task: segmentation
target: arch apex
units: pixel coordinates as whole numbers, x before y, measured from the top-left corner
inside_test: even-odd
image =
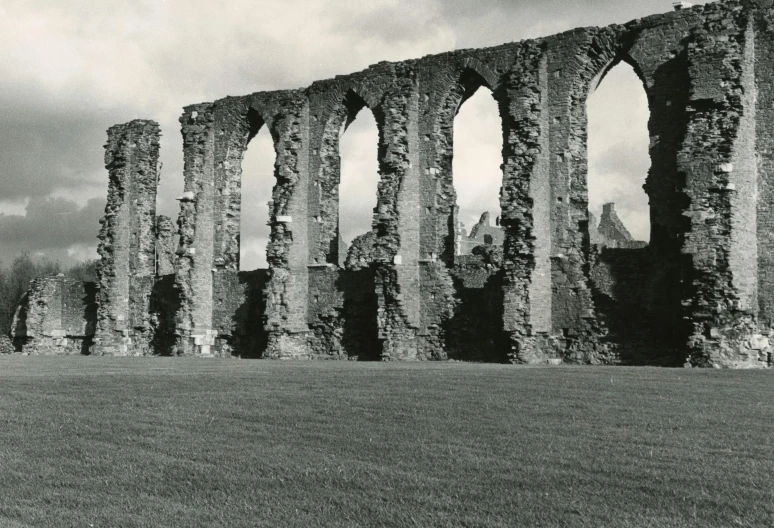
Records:
[[[474,72],[484,80],[487,87],[493,92],[496,90],[500,83],[500,78],[491,68],[479,59],[472,57],[466,57],[462,63],[463,69],[468,69]]]

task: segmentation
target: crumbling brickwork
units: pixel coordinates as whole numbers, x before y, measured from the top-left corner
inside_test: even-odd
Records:
[[[149,317],[150,297],[156,275],[156,197],[159,180],[158,167],[160,131],[158,124],[152,121],[137,120],[109,128],[105,157],[105,165],[109,173],[108,198],[99,238],[98,299],[97,324],[91,353],[95,355],[152,355],[149,345],[152,334],[152,322]]]
[[[455,255],[465,255],[472,254],[473,249],[480,245],[498,246],[502,246],[504,241],[504,235],[503,231],[499,226],[499,217],[496,221],[496,225],[492,225],[490,214],[486,211],[480,218],[479,222],[472,226],[469,235],[464,226],[458,226],[456,235]]]
[[[175,259],[178,241],[177,232],[171,219],[162,215],[156,217],[155,233],[156,235],[156,274],[159,276],[174,274],[175,270]]]
[[[592,243],[598,243],[607,247],[629,248],[633,249],[642,248],[648,245],[646,242],[635,240],[618,216],[616,212],[614,203],[607,203],[603,205],[603,211],[598,225],[594,225],[594,219],[593,215],[589,214],[589,237]]]
[[[120,353],[147,353],[140,343],[153,342],[151,352],[178,355],[400,360],[461,359],[523,363],[660,364],[723,367],[766,367],[773,361],[769,339],[774,308],[774,184],[770,181],[774,162],[774,13],[769,0],[723,0],[602,28],[580,28],[557,35],[484,49],[461,50],[395,63],[383,62],[360,72],[314,83],[305,89],[264,92],[188,106],[181,119],[185,166],[177,234],[163,218],[154,219],[151,191],[152,156],[133,159],[126,149],[143,139],[121,139],[135,128],[117,128],[109,144],[111,178],[121,190],[123,167],[146,163],[133,172],[128,198],[112,188],[103,234],[97,343],[102,344],[124,332],[149,328],[152,335]],[[648,97],[651,168],[644,186],[650,202],[650,243],[635,242],[608,206],[599,225],[588,212],[587,99],[610,69],[622,61],[633,66]],[[454,119],[461,105],[479,88],[489,89],[499,108],[502,126],[501,219],[491,238],[460,252],[457,199],[452,173]],[[358,236],[346,256],[339,231],[340,133],[361,112],[373,112],[379,131],[378,158],[380,176],[371,231]],[[239,272],[241,162],[251,140],[264,125],[272,134],[276,155],[266,270]],[[124,271],[141,269],[134,287]],[[120,207],[134,200],[127,223]],[[127,225],[136,244],[125,242]],[[149,276],[145,263],[157,263]]]

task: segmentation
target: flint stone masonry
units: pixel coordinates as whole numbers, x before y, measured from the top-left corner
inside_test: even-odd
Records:
[[[112,190],[108,210],[117,209],[104,225],[97,339],[102,350],[113,351],[128,337],[126,353],[389,360],[469,359],[523,363],[652,364],[739,368],[770,366],[774,289],[774,37],[774,12],[770,1],[723,0],[693,7],[683,2],[673,11],[603,28],[580,28],[557,35],[483,49],[460,50],[396,63],[382,62],[360,72],[313,83],[309,88],[257,93],[187,106],[181,120],[185,162],[175,256],[170,256],[172,233],[167,222],[153,218],[153,155],[132,159],[127,144],[147,145],[136,152],[153,151],[154,131],[127,126],[131,141],[115,131],[107,152],[139,167],[126,180],[117,164],[107,163],[117,188],[128,184],[128,196]],[[651,167],[644,186],[649,198],[651,237],[647,245],[633,241],[610,207],[599,224],[588,214],[586,100],[609,70],[622,61],[634,67],[648,96]],[[488,88],[499,106],[502,128],[501,245],[475,245],[467,256],[459,254],[457,199],[452,176],[454,118],[460,106],[480,87]],[[339,132],[362,111],[372,111],[379,129],[378,159],[380,179],[371,230],[345,251],[338,223],[340,167]],[[247,145],[263,126],[272,133],[276,154],[266,269],[247,275],[240,271],[241,164]],[[139,270],[137,286],[127,285],[127,270]],[[156,263],[155,279],[147,271],[148,263]],[[148,319],[140,308],[149,299]]]

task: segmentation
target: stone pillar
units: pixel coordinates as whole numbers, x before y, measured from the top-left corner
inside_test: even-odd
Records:
[[[689,363],[696,366],[731,367],[762,367],[768,364],[769,342],[758,330],[757,268],[758,260],[756,205],[758,179],[756,151],[755,103],[756,99],[754,29],[748,12],[735,12],[712,6],[719,16],[707,16],[704,27],[694,33],[688,47],[688,62],[690,83],[688,131],[678,158],[678,167],[685,176],[685,193],[691,202],[685,214],[690,224],[682,249],[688,284],[684,301],[693,329],[689,342]]]
[[[418,117],[418,104],[419,96],[415,74],[411,66],[404,65],[397,69],[394,88],[385,97],[381,107],[375,113],[381,129],[379,155],[381,179],[378,190],[378,201],[375,225],[377,240],[375,276],[378,305],[378,324],[380,337],[383,341],[382,358],[386,360],[418,359],[417,331],[419,327],[421,305],[420,294],[419,239],[420,191]]]
[[[105,165],[109,172],[108,198],[100,234],[99,252],[101,260],[98,270],[99,294],[99,306],[97,314],[97,326],[91,353],[95,355],[137,355],[150,354],[149,341],[152,331],[149,315],[149,302],[155,274],[155,219],[160,131],[157,123],[145,120],[137,120],[109,128],[105,159]]]
[[[266,302],[266,331],[268,335],[267,349],[264,356],[270,358],[307,358],[313,355],[308,345],[308,260],[309,256],[308,239],[309,147],[309,104],[302,92],[292,92],[282,101],[280,110],[271,125],[276,144],[277,158],[275,168],[276,182],[271,207],[272,232],[268,250],[269,272],[265,296]]]
[[[774,329],[774,10],[768,9],[756,12],[755,39],[755,74],[757,90],[756,109],[756,151],[759,157],[757,215],[757,224],[759,249],[758,254],[759,320],[762,325],[769,330]]]
[[[548,144],[548,112],[546,106],[548,91],[547,61],[539,46],[526,43],[520,53],[520,59],[497,94],[503,118],[503,165],[504,175],[501,202],[502,213],[501,224],[505,232],[504,251],[504,329],[511,339],[511,361],[522,363],[543,363],[554,358],[547,341],[551,330],[551,270],[550,266],[551,228],[550,206],[551,200],[549,149]]]
[[[177,340],[176,355],[210,355],[215,341],[212,318],[213,294],[214,215],[214,115],[212,102],[186,107],[183,115],[180,119],[184,144],[184,191],[180,199],[180,210],[178,221],[180,237],[175,281],[180,295],[180,304],[175,323]]]

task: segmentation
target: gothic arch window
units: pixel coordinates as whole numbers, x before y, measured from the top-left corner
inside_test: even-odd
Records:
[[[502,184],[502,124],[498,106],[490,89],[479,79],[480,86],[470,83],[463,97],[453,123],[453,158],[452,163],[453,185],[456,197],[456,215],[458,232],[463,238],[470,235],[472,230],[481,219],[483,213],[490,213],[486,218],[496,219],[500,217],[500,191]],[[463,242],[456,249],[457,254],[466,254],[469,245]],[[497,228],[493,223],[490,227]]]
[[[270,235],[270,215],[269,206],[275,181],[274,173],[275,155],[273,139],[267,126],[263,125],[249,142],[242,163],[241,197],[240,246],[240,255],[239,270],[244,271],[267,268],[266,251]]]
[[[650,214],[648,198],[643,188],[650,164],[648,123],[649,115],[647,96],[640,78],[629,63],[620,62],[608,71],[597,88],[590,94],[587,104],[588,126],[588,189],[590,220],[590,228],[593,233],[595,226],[603,237],[623,239],[628,235],[631,241],[649,242],[650,238]]]
[[[347,249],[356,238],[371,231],[374,211],[377,203],[377,189],[380,177],[378,163],[379,131],[374,115],[367,107],[363,107],[351,113],[341,127],[339,144],[340,170],[338,221],[339,265],[345,261]]]

